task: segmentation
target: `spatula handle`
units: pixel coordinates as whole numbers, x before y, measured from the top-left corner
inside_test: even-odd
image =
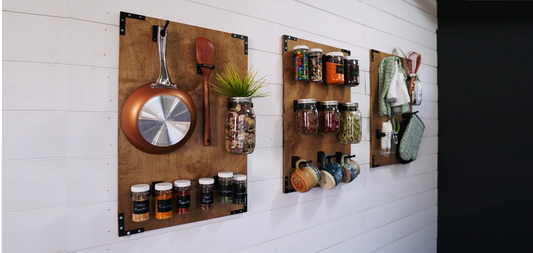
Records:
[[[211,144],[211,137],[210,118],[210,111],[209,90],[209,86],[208,81],[210,69],[204,68],[202,68],[202,70],[204,78],[204,146],[210,146]]]

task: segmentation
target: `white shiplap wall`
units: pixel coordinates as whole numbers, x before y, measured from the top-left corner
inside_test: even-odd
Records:
[[[254,0],[196,0],[192,1],[170,0],[76,0],[8,0],[3,2],[3,246],[4,252],[74,252],[85,253],[108,252],[155,252],[159,251],[204,252],[435,252],[437,225],[437,97],[436,0],[363,0],[359,1],[281,0],[266,1]],[[117,237],[117,143],[118,31],[119,11],[125,11],[249,36],[249,64],[257,66],[262,74],[267,74],[271,97],[254,100],[258,116],[258,148],[249,158],[249,194],[250,204],[248,213],[157,230],[123,238]],[[342,185],[331,191],[315,189],[305,194],[282,194],[282,78],[281,37],[283,33],[350,50],[361,61],[362,85],[352,89],[352,100],[360,103],[366,129],[363,142],[351,147],[364,171],[352,184]],[[419,73],[424,83],[424,102],[418,109],[426,127],[418,160],[408,165],[398,165],[369,169],[369,52],[371,48],[390,53],[397,45],[405,51],[413,50],[422,53],[423,61]]]

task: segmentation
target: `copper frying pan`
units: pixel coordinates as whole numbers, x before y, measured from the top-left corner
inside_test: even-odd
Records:
[[[166,28],[168,25],[168,20],[165,26],[158,26],[158,46],[160,65],[160,71],[159,78],[153,83],[148,83],[135,90],[128,98],[125,103],[122,111],[121,122],[122,129],[129,142],[138,149],[144,152],[154,154],[162,154],[174,151],[185,144],[191,136],[195,128],[197,116],[196,108],[194,102],[188,93],[171,82],[166,63],[166,53],[167,35]]]

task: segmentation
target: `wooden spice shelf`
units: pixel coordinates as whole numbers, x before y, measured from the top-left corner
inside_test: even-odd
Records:
[[[227,105],[226,98],[213,92],[210,95],[211,107],[212,145],[207,147],[203,145],[203,102],[203,76],[198,74],[195,52],[195,41],[197,37],[205,37],[212,41],[216,49],[215,73],[211,73],[210,80],[214,80],[216,72],[223,71],[225,67],[233,66],[242,75],[246,74],[248,66],[248,41],[246,36],[222,32],[174,22],[168,25],[167,60],[168,70],[172,80],[179,88],[187,91],[196,105],[198,118],[196,128],[187,143],[176,151],[168,154],[158,155],[149,154],[139,151],[128,142],[118,121],[118,211],[119,237],[146,231],[245,212],[247,206],[230,204],[220,204],[215,197],[214,209],[210,211],[200,211],[198,205],[198,179],[204,177],[214,177],[220,171],[231,171],[235,174],[247,174],[247,155],[231,155],[224,150],[224,128]],[[156,80],[159,73],[159,60],[157,44],[153,39],[153,25],[164,25],[166,21],[141,15],[121,12],[120,31],[119,80],[119,120],[125,100],[134,90],[143,85]],[[191,179],[191,213],[184,215],[173,214],[172,218],[164,220],[156,220],[154,214],[154,199],[150,197],[150,220],[142,222],[132,222],[132,203],[130,187],[135,184],[163,181],[172,183],[179,179]]]
[[[283,120],[283,174],[284,178],[283,193],[289,193],[295,191],[291,183],[290,176],[294,170],[291,165],[293,156],[297,156],[303,159],[313,160],[314,164],[318,166],[317,155],[317,151],[322,151],[328,154],[334,154],[337,152],[341,152],[345,154],[350,154],[351,150],[351,145],[341,144],[337,139],[336,134],[323,135],[319,133],[311,135],[307,135],[303,136],[298,134],[296,128],[296,121],[293,103],[294,100],[309,98],[314,98],[318,102],[329,100],[335,100],[341,103],[351,101],[351,87],[326,85],[325,83],[317,83],[297,81],[294,80],[294,64],[293,47],[297,45],[305,45],[310,48],[321,48],[324,55],[330,52],[343,52],[345,56],[350,55],[350,51],[294,37],[285,34],[282,38],[283,64],[283,103],[284,107]]]

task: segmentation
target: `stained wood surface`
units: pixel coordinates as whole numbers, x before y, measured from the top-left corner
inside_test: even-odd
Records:
[[[351,101],[351,87],[326,85],[325,83],[317,83],[298,81],[294,81],[294,64],[293,47],[297,45],[305,45],[310,48],[321,48],[324,55],[330,52],[341,52],[342,49],[333,47],[318,43],[297,38],[297,41],[291,40],[287,40],[287,52],[284,48],[284,36],[282,36],[283,64],[283,101],[284,105],[283,124],[283,172],[284,178],[288,178],[287,182],[289,190],[294,189],[289,178],[294,170],[291,165],[292,160],[292,156],[298,156],[303,159],[312,160],[315,165],[319,166],[319,161],[317,161],[317,151],[323,151],[327,154],[335,154],[335,152],[341,152],[348,155],[351,151],[351,145],[341,144],[338,140],[336,134],[332,134],[324,135],[319,133],[311,135],[299,135],[296,129],[296,121],[293,103],[294,100],[310,98],[314,98],[318,102],[330,100],[335,100],[341,103]],[[282,191],[285,192],[285,180]],[[348,57],[348,52],[343,54]]]
[[[227,107],[227,98],[211,91],[210,98],[211,104],[212,146],[203,146],[203,117],[199,116],[192,136],[184,146],[169,154],[153,155],[139,151],[130,144],[122,132],[119,119],[118,139],[118,213],[125,213],[125,231],[140,228],[150,230],[225,216],[229,215],[232,210],[244,209],[242,205],[220,204],[215,194],[214,210],[201,212],[198,207],[198,179],[204,177],[214,177],[220,171],[232,171],[236,173],[247,174],[247,156],[230,154],[225,151],[224,142],[224,126]],[[197,73],[195,42],[197,37],[205,37],[212,41],[216,49],[215,67],[210,76],[210,82],[214,81],[215,74],[222,71],[227,66],[232,66],[243,75],[247,74],[248,58],[245,53],[244,40],[233,38],[231,34],[174,22],[170,22],[168,27],[167,56],[167,66],[172,82],[188,92],[194,100],[198,115],[203,115],[203,76]],[[159,74],[159,63],[157,43],[152,40],[152,25],[165,25],[165,20],[147,17],[144,21],[126,17],[126,28],[125,35],[120,37],[119,74],[119,118],[125,101],[134,90],[146,83],[154,82]],[[173,182],[179,179],[191,179],[191,214],[177,216],[174,212],[172,218],[165,220],[156,220],[154,214],[154,199],[150,198],[150,220],[143,222],[132,222],[131,185],[143,183],[150,184],[155,181]]]
[[[379,116],[379,88],[378,69],[381,60],[385,58],[393,55],[373,50],[370,50],[370,155],[371,167],[377,167],[401,163],[396,156],[387,157],[380,155],[381,147],[381,139],[376,139],[376,130],[381,129],[382,127],[382,123],[391,119],[391,117],[385,116],[383,117]],[[407,63],[407,59],[399,57],[405,72],[406,71]],[[400,115],[395,115],[401,122],[404,118]]]

